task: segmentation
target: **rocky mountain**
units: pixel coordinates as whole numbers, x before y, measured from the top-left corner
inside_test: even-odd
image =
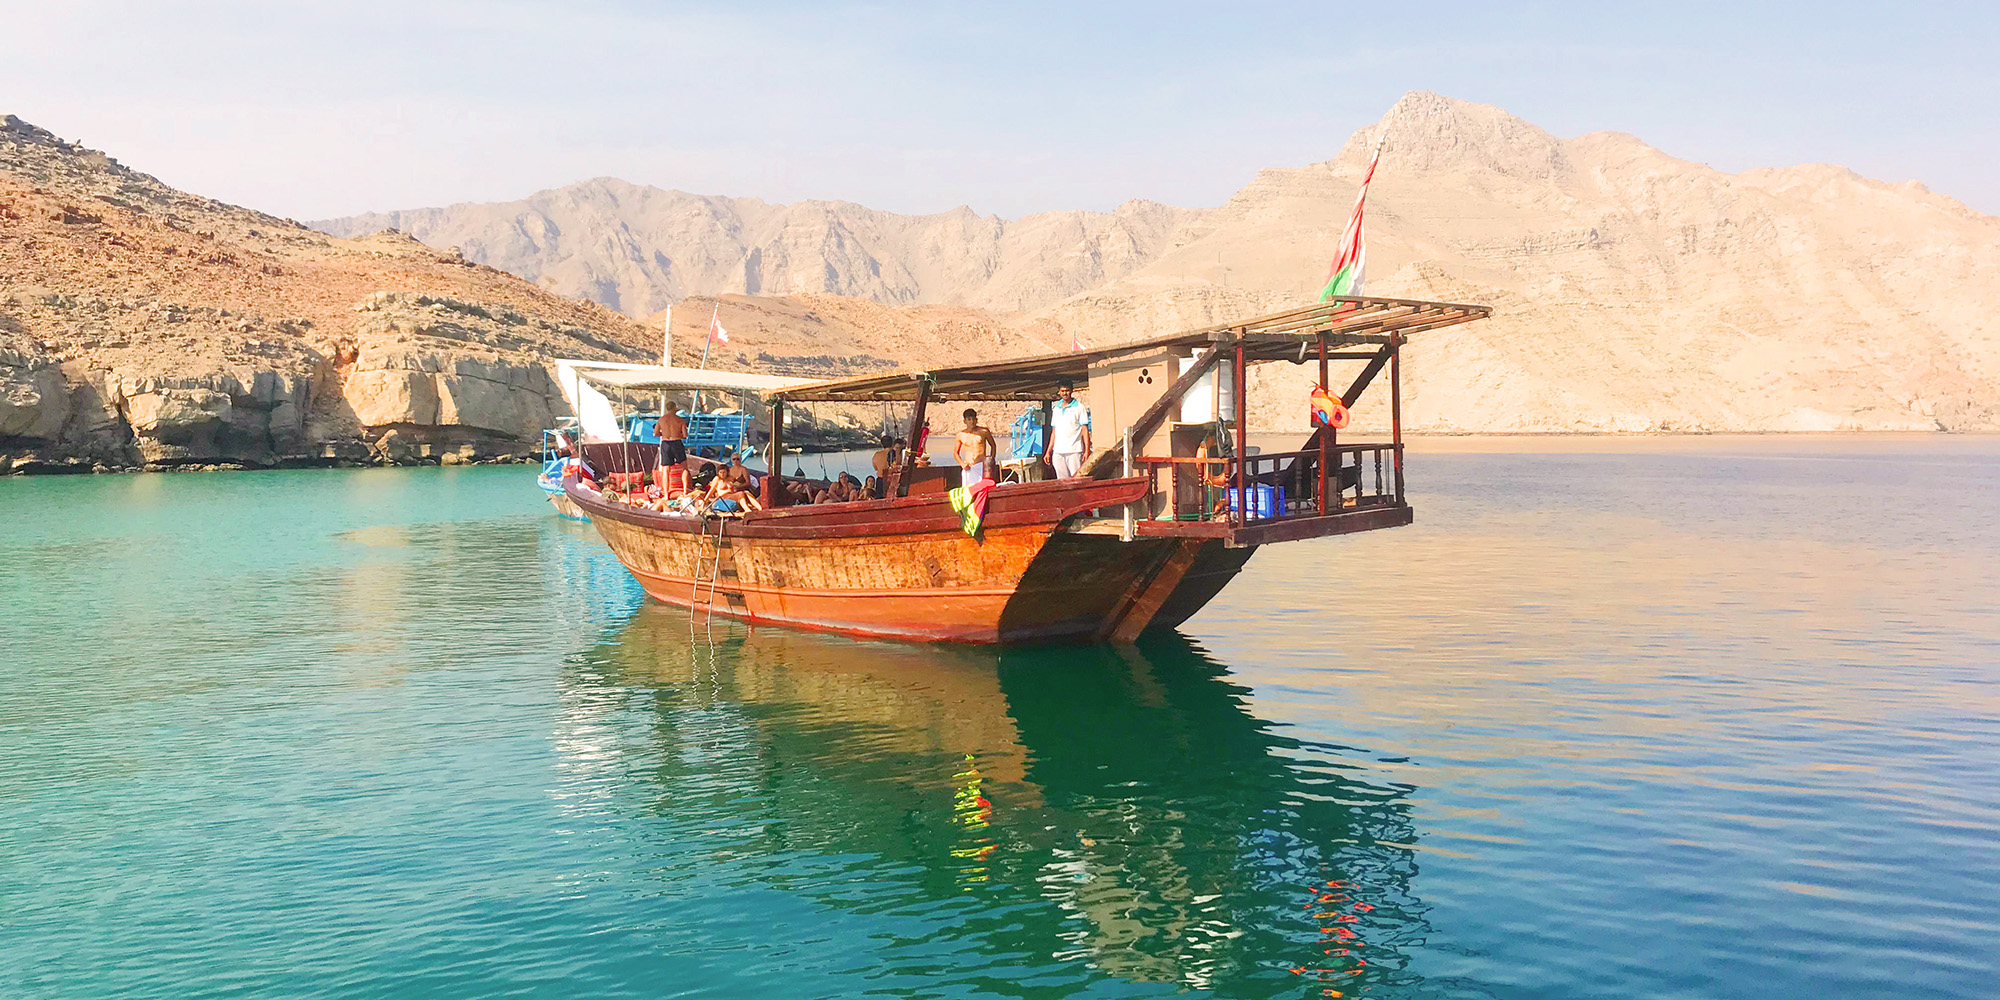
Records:
[[[1182,243],[1131,274],[1043,311],[1045,320],[1111,337],[1218,322],[1305,300],[1324,271],[1304,265],[1330,258],[1370,150],[1386,129],[1382,164],[1369,200],[1369,293],[1492,304],[1492,320],[1417,336],[1407,354],[1408,426],[1430,431],[1763,431],[2000,429],[2000,221],[1912,183],[1887,184],[1823,164],[1726,174],[1667,155],[1628,135],[1601,132],[1562,140],[1496,108],[1416,92],[1323,164],[1268,170],[1181,236]]]
[[[883,305],[956,304],[988,314],[963,321],[1017,330],[1019,346],[1111,341],[1256,315],[1309,300],[1337,241],[1369,149],[1388,133],[1369,211],[1370,293],[1491,303],[1493,320],[1419,336],[1406,354],[1408,425],[1436,432],[2000,429],[2000,349],[1994,324],[2000,289],[2000,222],[1913,183],[1885,184],[1824,164],[1727,173],[1676,158],[1618,132],[1559,138],[1497,108],[1413,92],[1326,162],[1264,171],[1220,208],[1194,211],[1133,202],[1110,214],[1053,213],[1007,222],[962,212],[910,218],[834,202],[778,206],[594,181],[506,205],[460,206],[322,223],[330,232],[355,233],[390,225],[572,294],[643,316],[687,295],[855,295]],[[903,332],[886,323],[842,350],[890,358]],[[1268,427],[1301,421],[1304,394],[1285,389],[1259,418]],[[828,312],[821,306],[772,305],[770,315]],[[1299,372],[1276,369],[1263,377],[1300,383]],[[810,324],[781,335],[810,342]]]
[[[657,358],[659,338],[632,320],[593,303],[564,298],[503,272],[439,252],[397,233],[337,240],[293,222],[182,192],[11,116],[0,117],[0,470],[461,461],[523,455],[538,445],[539,430],[566,406],[542,362],[551,357],[645,360]]]
[[[311,223],[334,236],[357,236],[393,227],[435,247],[459,246],[467,258],[526,277],[564,295],[586,297],[636,317],[651,314],[688,296],[727,293],[748,295],[835,294],[895,305],[928,304],[965,305],[1001,312],[1033,309],[1130,273],[1160,254],[1177,228],[1203,213],[1142,201],[1131,201],[1112,212],[1051,212],[1008,221],[963,209],[927,216],[898,215],[849,203],[813,201],[778,206],[755,199],[694,195],[600,177],[504,204],[472,204],[371,214]]]

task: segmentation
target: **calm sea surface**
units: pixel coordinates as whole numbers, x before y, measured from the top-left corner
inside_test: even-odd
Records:
[[[1117,996],[1328,997],[1993,997],[2000,993],[2000,441],[1838,439],[1420,446],[1410,465],[1415,527],[1269,548],[1184,634],[1126,648],[995,651],[873,643],[702,620],[648,602],[586,527],[551,517],[527,467],[0,480],[0,997]]]

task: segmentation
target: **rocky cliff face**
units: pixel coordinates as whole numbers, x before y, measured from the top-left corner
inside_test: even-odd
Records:
[[[561,298],[517,278],[392,233],[336,240],[292,222],[186,194],[9,116],[0,118],[0,468],[22,471],[77,468],[172,468],[242,465],[480,461],[526,455],[563,402],[545,367],[551,357],[655,360],[659,338],[601,306]]]

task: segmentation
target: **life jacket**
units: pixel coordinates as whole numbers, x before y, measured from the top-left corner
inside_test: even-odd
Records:
[[[1350,412],[1347,406],[1323,386],[1315,386],[1309,398],[1311,423],[1315,426],[1329,426],[1336,430],[1347,428],[1350,421]]]

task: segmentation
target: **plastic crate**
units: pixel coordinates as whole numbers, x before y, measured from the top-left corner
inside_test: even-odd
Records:
[[[1286,506],[1285,492],[1281,485],[1259,484],[1249,487],[1250,501],[1249,519],[1266,519],[1282,516]],[[1236,489],[1232,487],[1227,490],[1231,512],[1241,512],[1242,506]]]

